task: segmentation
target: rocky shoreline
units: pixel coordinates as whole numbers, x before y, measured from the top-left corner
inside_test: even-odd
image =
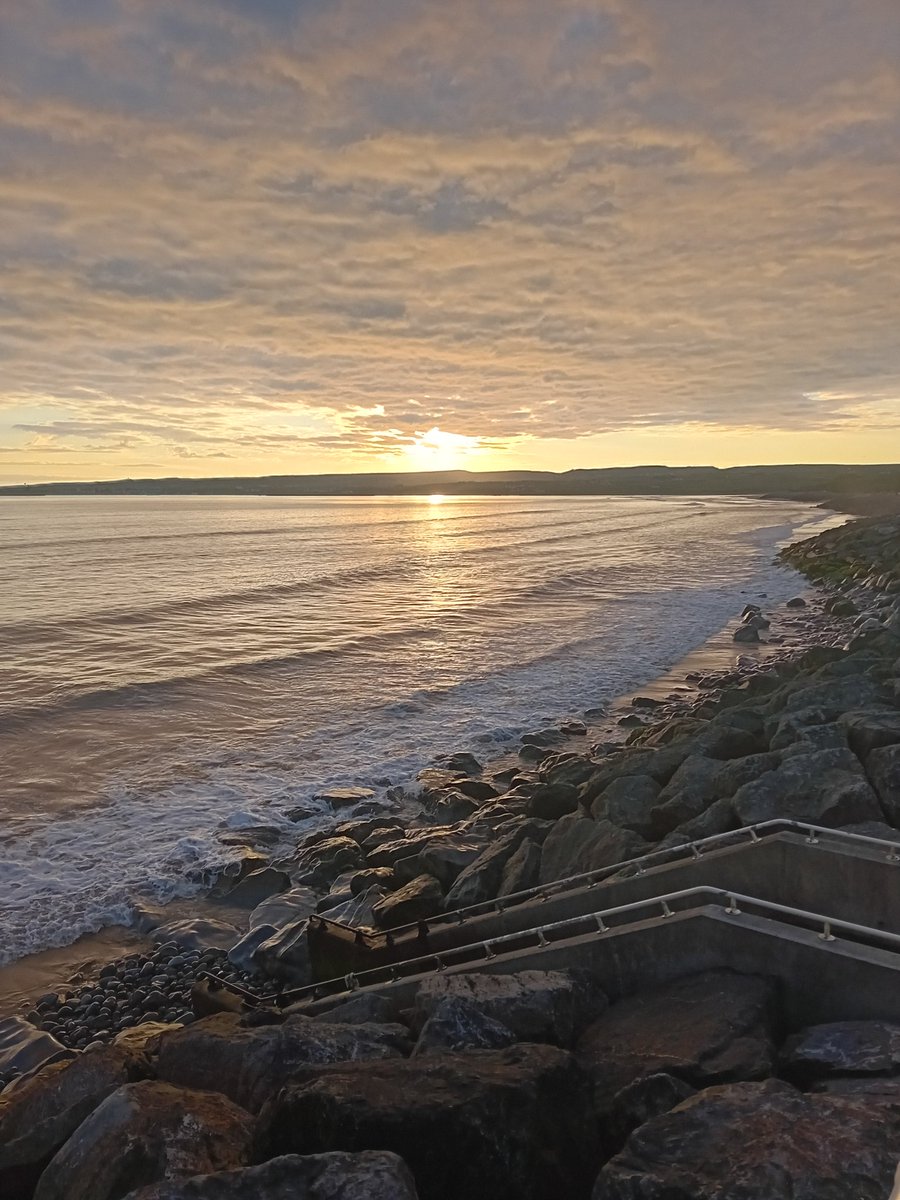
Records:
[[[516,762],[486,769],[469,755],[451,755],[419,776],[421,816],[403,820],[413,797],[334,792],[334,825],[299,838],[289,855],[267,853],[264,829],[222,896],[230,911],[246,911],[245,929],[209,919],[168,923],[154,932],[156,945],[44,996],[0,1036],[0,1179],[12,1197],[341,1196],[442,1197],[592,1195],[604,1200],[824,1197],[882,1197],[900,1151],[900,1027],[879,1023],[845,1032],[786,1029],[772,982],[723,972],[683,980],[610,1006],[597,984],[574,973],[526,972],[534,978],[456,975],[422,988],[411,1011],[366,996],[316,1020],[296,1011],[243,1010],[239,994],[209,985],[210,973],[258,995],[310,982],[316,969],[307,929],[318,914],[356,928],[386,931],[572,875],[781,816],[897,840],[900,823],[900,519],[865,518],[788,548],[781,558],[810,577],[817,590],[774,612],[750,603],[733,630],[736,666],[686,679],[666,695],[634,696],[605,739],[587,746],[584,725],[549,726],[524,736]],[[765,1129],[793,1123],[814,1138],[822,1161],[812,1164],[786,1141],[779,1175],[755,1174],[752,1153],[764,1154]],[[729,1177],[718,1138],[728,1113],[738,1113],[751,1134]],[[147,1168],[129,1175],[108,1166],[126,1138],[138,1141]],[[854,1190],[840,1190],[850,1131],[866,1152]],[[687,1191],[671,1148],[685,1138],[700,1147],[691,1169],[700,1182]],[[195,1146],[174,1155],[167,1124],[204,1129]],[[522,1132],[541,1128],[542,1159]],[[405,1128],[418,1128],[423,1152],[410,1145]],[[455,1179],[450,1165],[471,1158]]]

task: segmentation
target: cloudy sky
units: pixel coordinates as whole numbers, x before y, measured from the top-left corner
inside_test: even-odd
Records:
[[[891,461],[900,457],[900,2],[893,0],[169,0],[0,0],[0,477],[3,481],[346,470],[587,466],[655,462]]]

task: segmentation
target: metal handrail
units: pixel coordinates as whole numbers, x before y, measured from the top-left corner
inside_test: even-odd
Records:
[[[790,919],[792,923],[813,927],[822,943],[837,941],[835,930],[839,931],[849,940],[883,943],[900,954],[900,935],[883,930],[721,889],[701,886],[669,893],[600,911],[538,926],[529,930],[497,936],[439,953],[433,953],[388,966],[377,967],[279,993],[275,1001],[281,1006],[307,998],[314,1000],[396,981],[405,977],[444,971],[449,967],[490,960],[503,952],[502,947],[517,943],[517,948],[540,951],[570,936],[601,936],[655,917],[669,918],[711,904],[721,905],[728,916],[743,914],[747,907]],[[610,926],[609,920],[624,914],[633,914],[633,919]],[[268,1002],[256,997],[257,1004]],[[703,904],[687,903],[700,900]]]
[[[830,839],[871,845],[884,849],[886,861],[900,864],[900,838],[897,842],[782,818],[776,818],[768,821],[651,852],[607,866],[527,889],[498,898],[459,908],[383,932],[369,933],[319,914],[309,919],[318,927],[329,926],[354,935],[362,934],[362,939],[369,945],[389,944],[406,934],[427,934],[436,928],[461,924],[474,917],[503,913],[506,909],[535,900],[543,901],[579,888],[596,886],[622,871],[634,867],[636,876],[643,874],[649,867],[676,863],[682,859],[699,858],[705,850],[719,845],[726,846],[731,842],[757,844],[765,837],[785,830],[806,834],[806,840],[811,846]]]

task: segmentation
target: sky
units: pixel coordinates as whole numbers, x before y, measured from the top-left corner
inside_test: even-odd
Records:
[[[204,476],[337,471],[591,467],[651,463],[885,462],[900,459],[900,1],[890,0],[220,0],[0,0],[0,482],[178,475]]]

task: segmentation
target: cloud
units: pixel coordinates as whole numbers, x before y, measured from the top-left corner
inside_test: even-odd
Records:
[[[0,251],[5,267],[0,316],[1,404],[40,416],[8,423],[24,456],[36,435],[114,458],[122,442],[166,451],[257,456],[303,448],[305,465],[397,453],[433,426],[497,449],[532,439],[577,439],[698,422],[723,429],[873,429],[895,422],[900,385],[896,308],[900,258],[896,164],[900,131],[900,12],[893,0],[815,0],[808,4],[643,0],[478,2],[225,0],[92,0],[74,8],[60,0],[35,0],[0,14]]]

